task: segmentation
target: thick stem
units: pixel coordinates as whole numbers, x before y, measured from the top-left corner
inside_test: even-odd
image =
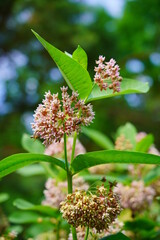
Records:
[[[77,136],[77,132],[74,133],[73,144],[72,149],[71,162],[71,164],[74,158],[75,151],[76,143]]]
[[[85,237],[84,240],[87,240],[88,239],[89,231],[89,226],[87,226],[86,231]]]
[[[66,134],[64,134],[64,150],[65,162],[67,174],[68,189],[68,193],[72,193],[72,175],[69,169],[67,155],[67,143]],[[73,240],[77,240],[76,229],[72,226],[71,225],[72,232]],[[73,156],[74,154],[73,150],[72,148]]]

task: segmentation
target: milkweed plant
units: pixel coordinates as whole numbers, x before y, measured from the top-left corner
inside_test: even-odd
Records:
[[[31,125],[33,132],[33,136],[24,135],[22,139],[22,146],[30,153],[21,153],[12,155],[0,161],[0,179],[16,170],[21,174],[28,171],[26,165],[36,166],[40,166],[45,172],[48,177],[45,185],[44,198],[41,205],[35,205],[22,199],[16,199],[13,205],[23,212],[28,211],[38,214],[36,220],[40,225],[43,221],[48,222],[54,230],[48,233],[50,237],[41,232],[41,238],[35,237],[34,239],[71,239],[75,240],[90,239],[128,239],[133,236],[130,232],[134,224],[142,222],[141,227],[146,220],[143,218],[137,220],[136,216],[147,209],[158,196],[160,192],[159,188],[160,184],[158,178],[158,165],[160,161],[159,151],[155,148],[153,141],[153,136],[142,132],[138,133],[135,127],[130,123],[128,123],[118,129],[115,135],[115,142],[112,142],[108,137],[94,129],[88,128],[96,117],[93,107],[92,102],[98,100],[126,94],[139,93],[145,93],[149,90],[148,83],[144,83],[136,80],[125,78],[120,74],[120,67],[112,57],[109,61],[105,56],[100,55],[95,62],[94,75],[94,79],[92,80],[87,69],[88,62],[86,53],[79,45],[73,54],[64,53],[54,47],[33,31],[34,34],[50,55],[58,67],[66,82],[65,86],[61,87],[59,93],[49,91],[44,93],[44,98],[35,111],[34,115],[34,119]],[[80,131],[100,146],[104,150],[85,153],[86,149],[78,139]],[[132,222],[124,223],[120,217],[125,209],[129,209],[131,214]],[[15,229],[6,235],[6,239],[15,239],[17,234]],[[10,218],[11,223],[16,223],[14,213]],[[35,215],[30,215],[30,222],[34,222]],[[157,234],[158,230],[155,229],[151,228],[153,234]],[[122,172],[126,174],[125,178],[121,179]],[[148,239],[143,237],[140,234],[139,239]],[[25,224],[25,219],[19,222]],[[38,161],[41,165],[36,165]]]

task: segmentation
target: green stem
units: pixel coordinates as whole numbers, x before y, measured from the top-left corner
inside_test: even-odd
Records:
[[[89,231],[89,226],[87,226],[86,231],[85,237],[84,240],[87,240],[88,239]]]
[[[72,175],[69,169],[67,155],[67,143],[66,134],[64,134],[64,150],[65,162],[67,174],[68,189],[68,193],[72,193]],[[71,225],[72,232],[73,240],[77,240],[76,229],[72,226]],[[72,149],[73,155],[74,157],[74,151],[76,151]],[[75,147],[74,148],[75,150]]]
[[[59,240],[60,236],[59,231],[60,233],[60,221],[58,219],[57,227],[56,236],[56,240]]]
[[[77,132],[74,133],[73,144],[72,149],[71,162],[71,164],[74,158],[75,151],[76,143],[77,136]]]

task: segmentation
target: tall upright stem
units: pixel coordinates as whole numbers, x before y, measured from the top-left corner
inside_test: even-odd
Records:
[[[87,226],[86,231],[85,237],[84,240],[87,240],[88,239],[89,231],[89,226]]]
[[[68,161],[67,156],[67,143],[66,134],[64,134],[64,150],[65,162],[67,174],[68,189],[68,193],[72,193],[72,175],[69,169]],[[72,225],[71,228],[72,232],[73,240],[77,240],[76,230]],[[73,148],[72,151],[73,153]]]
[[[73,139],[72,153],[71,158],[71,164],[74,158],[75,151],[76,143],[77,136],[77,132],[75,131]]]

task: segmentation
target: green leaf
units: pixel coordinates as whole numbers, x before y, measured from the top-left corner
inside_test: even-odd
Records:
[[[102,90],[101,92],[99,88],[96,84],[94,87],[92,91],[87,100],[87,102],[93,101],[105,98],[127,94],[140,93],[144,93],[148,92],[149,88],[149,87],[148,83],[144,83],[137,80],[123,78],[123,80],[121,84],[121,91],[118,93],[113,93],[113,90],[109,89],[106,90],[108,91]]]
[[[152,230],[156,225],[157,227],[157,225],[156,221],[153,221],[149,219],[143,218],[138,218],[132,221],[126,221],[125,224],[124,229],[126,230],[130,230],[139,231],[143,229],[148,230],[146,231]]]
[[[85,51],[79,46],[81,45],[78,45],[77,49],[73,52],[72,57],[73,59],[77,61],[80,65],[86,69],[87,69],[88,61],[87,55]]]
[[[75,91],[78,91],[80,98],[83,99],[87,97],[91,91],[92,87],[92,82],[89,74],[87,70],[78,63],[78,62],[50,44],[41,37],[34,31],[32,29],[32,31],[37,38],[46,49],[55,62],[62,74],[65,80],[70,88]]]
[[[129,238],[123,234],[119,232],[119,233],[112,235],[107,236],[103,238],[100,239],[102,240],[130,240],[130,238]]]
[[[32,138],[31,137],[31,136],[27,134],[23,134],[21,142],[23,148],[30,153],[38,153],[43,154],[45,149],[44,145],[37,139],[36,140]]]
[[[2,203],[8,200],[9,199],[9,195],[6,193],[0,193],[0,203]]]
[[[118,137],[122,135],[124,135],[126,139],[130,141],[130,142],[133,146],[133,150],[136,146],[136,139],[137,131],[134,125],[128,122],[129,123],[127,123],[124,125],[119,127],[116,134],[116,137]]]
[[[108,150],[114,149],[114,146],[112,142],[107,136],[100,132],[96,130],[89,128],[83,127],[82,130],[83,133],[94,141],[96,144],[104,149],[110,149]]]
[[[85,154],[81,154],[77,156],[76,157],[71,164],[72,170],[73,168],[73,173],[75,174],[87,168],[98,165],[102,164],[111,163],[126,163],[137,164],[135,163],[144,164],[160,164],[160,156],[138,152],[123,151],[109,150],[103,150],[105,151],[100,151],[90,152]]]
[[[31,164],[33,165],[26,166],[18,170],[17,169],[17,173],[23,176],[27,177],[39,175],[44,175],[46,173],[44,168],[39,164]],[[48,164],[47,162],[46,164]]]
[[[9,218],[9,221],[16,224],[20,224],[35,223],[42,221],[43,221],[43,219],[40,214],[39,214],[32,212],[26,211],[28,212],[17,211],[13,213],[12,213]]]
[[[145,184],[150,184],[154,181],[160,178],[160,166],[156,166],[156,167],[150,170],[145,176],[143,180],[144,180]]]
[[[136,151],[143,152],[148,152],[148,151],[150,147],[153,143],[154,139],[152,134],[148,134],[148,135],[144,137],[141,141],[136,144]]]
[[[57,217],[59,213],[58,209],[55,209],[48,206],[40,205],[35,205],[25,200],[21,199],[16,199],[13,204],[15,206],[19,209],[23,210],[27,210],[34,211],[44,214],[48,216],[55,217]]]
[[[0,161],[0,178],[5,176],[17,170],[18,169],[33,163],[40,162],[49,162],[53,164],[57,165],[62,168],[65,169],[65,162],[62,160],[49,156],[41,154],[22,153],[21,153],[17,154],[15,154],[8,157]]]
[[[105,175],[104,173],[103,175],[97,174],[92,174],[82,175],[83,179],[88,182],[94,182],[99,181],[103,179],[105,177],[106,180],[108,181],[115,182],[113,181],[124,183],[131,181],[131,177],[126,176],[128,175],[120,176],[122,175],[118,176],[110,175],[108,173]]]

